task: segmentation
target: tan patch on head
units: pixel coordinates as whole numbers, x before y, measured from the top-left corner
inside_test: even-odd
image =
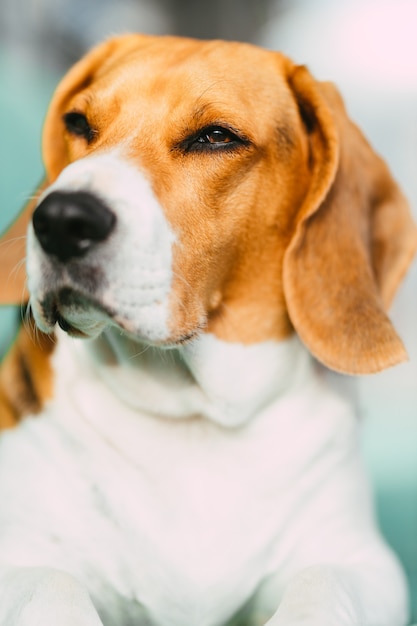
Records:
[[[13,426],[25,415],[40,413],[46,401],[52,397],[53,391],[53,373],[50,361],[50,357],[54,347],[54,338],[39,331],[28,325],[21,327],[16,340],[0,367],[0,430]]]
[[[144,120],[130,151],[130,158],[145,167],[155,192],[173,229],[178,235],[178,244],[174,250],[174,283],[172,297],[172,328],[186,335],[205,321],[209,330],[224,340],[251,343],[271,338],[283,338],[291,332],[282,289],[282,269],[283,255],[292,233],[295,216],[305,194],[309,179],[307,142],[291,91],[283,76],[285,59],[254,47],[234,44],[189,42],[188,56],[182,51],[182,61],[173,66],[167,62],[169,55],[175,55],[175,47],[161,54],[148,71],[159,78],[159,97],[149,114],[146,100],[151,98],[147,91],[148,84],[154,86],[151,77],[141,75]],[[231,129],[245,140],[237,149],[218,151],[186,151],[184,143],[203,129],[217,126]],[[198,65],[207,63],[207,72],[202,72]]]

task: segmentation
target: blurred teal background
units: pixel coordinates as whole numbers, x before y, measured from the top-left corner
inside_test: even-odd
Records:
[[[0,7],[0,219],[0,231],[7,226],[34,191],[42,176],[40,141],[42,123],[53,88],[68,66],[90,46],[109,34],[131,30],[250,40],[286,52],[298,62],[306,63],[318,78],[332,80],[339,85],[352,115],[390,165],[409,198],[417,217],[417,98],[417,2],[412,0],[212,0],[2,0]],[[409,351],[410,363],[356,382],[346,381],[362,420],[364,454],[376,491],[376,503],[383,532],[404,563],[413,595],[413,619],[417,622],[417,266],[416,262],[400,290],[391,313],[393,320]],[[0,353],[4,353],[13,338],[20,310],[4,307],[0,311]]]
[[[48,102],[58,76],[54,77],[52,72],[44,73],[38,65],[29,61],[22,63],[10,53],[7,47],[0,45],[0,114],[2,139],[0,146],[0,233],[7,227],[33,193],[42,176],[43,170],[40,149],[40,139],[42,122]],[[12,307],[0,307],[0,355],[4,353],[13,338],[20,311]]]

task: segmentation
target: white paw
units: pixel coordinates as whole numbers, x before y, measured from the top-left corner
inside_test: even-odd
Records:
[[[13,569],[0,577],[0,626],[103,626],[87,592],[73,577],[60,571],[43,568]]]

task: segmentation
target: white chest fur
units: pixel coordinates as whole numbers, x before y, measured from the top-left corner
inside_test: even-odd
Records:
[[[330,472],[339,455],[335,450],[355,423],[345,406],[332,396],[324,396],[320,381],[313,374],[313,365],[297,340],[249,348],[223,345],[209,335],[183,355],[166,353],[163,357],[149,351],[129,355],[128,343],[110,336],[110,343],[97,345],[60,339],[56,357],[57,395],[42,417],[26,421],[20,429],[3,438],[0,473],[0,498],[13,498],[13,504],[0,514],[0,522],[5,529],[0,544],[3,557],[19,565],[49,565],[70,570],[87,584],[100,605],[103,601],[103,588],[113,588],[118,595],[144,606],[154,624],[181,626],[222,624],[253,594],[263,579],[289,556],[297,539],[287,530],[311,490]],[[112,614],[110,595],[105,610]],[[17,558],[15,547],[17,540],[21,545]]]

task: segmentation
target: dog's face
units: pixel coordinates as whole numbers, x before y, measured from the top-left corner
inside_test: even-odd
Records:
[[[38,325],[48,331],[57,321],[71,334],[94,335],[108,324],[115,324],[140,339],[170,345],[184,342],[205,328],[219,327],[222,334],[252,341],[269,335],[284,336],[289,328],[280,283],[282,258],[290,235],[295,213],[304,197],[309,177],[307,141],[294,97],[284,77],[283,59],[258,49],[175,40],[166,45],[141,39],[118,60],[106,59],[87,83],[68,96],[53,129],[65,140],[64,168],[46,192],[35,213],[29,236],[28,269],[32,306]],[[262,307],[267,328],[251,327],[247,319]],[[271,289],[271,274],[275,276],[275,289]],[[229,53],[225,64],[224,49]]]
[[[40,199],[29,230],[27,260],[31,305],[39,328],[49,332],[57,322],[70,334],[93,337],[112,324],[139,340],[165,346],[179,345],[208,330],[223,340],[251,343],[273,338],[282,339],[292,332],[292,323],[313,352],[335,369],[363,370],[349,328],[360,328],[359,314],[367,317],[366,327],[357,342],[384,343],[387,354],[381,357],[379,346],[368,370],[402,358],[402,348],[382,309],[379,292],[390,298],[415,246],[414,230],[400,255],[396,244],[395,261],[378,232],[387,233],[386,223],[374,219],[370,203],[402,205],[395,219],[387,209],[384,216],[395,221],[399,238],[406,239],[411,230],[406,205],[381,162],[350,123],[334,90],[313,80],[304,68],[298,68],[282,55],[242,44],[128,36],[102,43],[69,72],[55,94],[44,127],[44,157],[49,185]],[[336,329],[343,331],[338,345],[330,346],[324,337]],[[347,128],[352,133],[344,146],[339,139]],[[347,365],[338,355],[353,352]],[[367,344],[365,360],[370,358]]]

